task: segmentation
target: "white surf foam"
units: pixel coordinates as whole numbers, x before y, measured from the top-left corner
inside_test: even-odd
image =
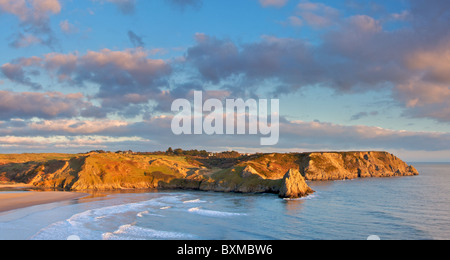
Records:
[[[144,215],[145,214],[149,214],[149,211],[142,211],[144,212],[140,212],[137,214],[137,218],[138,217],[142,218]]]
[[[116,228],[123,220],[128,221],[132,218],[141,217],[145,214],[150,215],[149,209],[155,209],[155,210],[168,205],[166,203],[160,202],[165,199],[163,197],[142,202],[134,203],[129,203],[111,206],[88,210],[74,215],[67,220],[55,223],[41,230],[30,239],[43,240],[64,240],[69,236],[76,235],[85,240],[97,239],[101,239],[103,233],[109,229]],[[169,198],[167,199],[175,202],[177,198]]]
[[[208,203],[205,201],[203,201],[199,199],[194,199],[196,200],[190,200],[182,202],[185,204],[203,203]]]
[[[200,215],[204,216],[213,217],[225,217],[244,216],[248,214],[240,213],[235,213],[219,211],[207,210],[202,209],[199,207],[195,207],[197,208],[192,208],[188,210],[189,212]]]
[[[135,226],[131,224],[127,224],[119,227],[119,229],[113,232],[107,232],[102,235],[103,240],[163,240],[177,240],[194,239],[195,236],[188,234],[176,232],[162,231]]]
[[[318,196],[315,192],[315,194],[312,194],[305,197],[292,199],[290,198],[286,198],[283,200],[288,201],[296,201],[311,200],[317,197]]]

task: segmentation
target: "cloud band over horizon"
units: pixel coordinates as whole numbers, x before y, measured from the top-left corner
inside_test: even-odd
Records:
[[[77,152],[98,145],[108,149],[160,150],[170,146],[193,147],[212,150],[232,148],[257,151],[257,141],[236,136],[174,138],[170,131],[170,103],[177,98],[191,98],[194,90],[203,91],[220,99],[257,97],[281,99],[283,117],[280,145],[271,148],[276,151],[369,149],[402,151],[406,154],[419,151],[442,154],[441,158],[450,160],[450,46],[450,2],[442,0],[433,0],[431,5],[419,0],[409,0],[403,5],[379,1],[369,9],[356,4],[321,1],[256,1],[244,4],[264,15],[273,15],[278,18],[265,19],[258,37],[244,39],[220,32],[226,25],[216,24],[211,31],[205,26],[185,21],[185,25],[192,33],[184,40],[176,39],[166,46],[154,46],[154,40],[172,33],[159,24],[160,34],[152,34],[154,25],[149,16],[141,17],[142,6],[147,5],[163,10],[179,23],[191,15],[210,15],[216,4],[204,1],[173,1],[159,0],[151,3],[137,0],[82,0],[80,6],[54,0],[0,0],[0,19],[16,18],[17,26],[2,46],[3,50],[14,50],[15,56],[8,56],[0,60],[0,152],[40,151],[57,149]],[[103,37],[115,40],[89,44],[92,37],[75,15],[66,13],[76,7],[87,15],[105,20],[112,19],[106,14],[108,5],[115,6],[120,13],[118,19],[125,21],[137,19],[150,27],[123,28],[122,36],[102,32]],[[331,105],[324,104],[319,111],[308,112],[308,107],[291,99],[296,96],[303,100],[313,99],[322,95],[326,99],[334,99],[347,115],[330,119]],[[78,37],[83,39],[83,49],[74,48],[68,41]],[[378,102],[378,111],[361,101],[361,97]],[[250,24],[260,17],[239,17]],[[94,137],[98,138],[98,142],[83,142]],[[236,8],[237,3],[229,3],[226,8]],[[65,147],[60,146],[61,140],[67,140]],[[169,21],[168,15],[161,20]],[[354,104],[342,101],[353,100]]]

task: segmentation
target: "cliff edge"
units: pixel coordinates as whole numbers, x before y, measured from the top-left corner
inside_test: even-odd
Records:
[[[0,181],[16,182],[30,184],[36,187],[71,191],[94,190],[155,189],[183,189],[207,191],[249,193],[273,193],[285,198],[292,198],[306,196],[314,191],[306,185],[306,181],[322,181],[377,177],[412,176],[420,174],[414,168],[393,155],[385,152],[329,152],[325,153],[257,154],[238,158],[224,162],[218,159],[177,156],[101,153],[78,154],[74,155],[60,154],[0,155]]]

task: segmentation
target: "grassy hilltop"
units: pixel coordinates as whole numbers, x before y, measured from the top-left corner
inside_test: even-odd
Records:
[[[416,170],[393,155],[383,152],[312,153],[266,154],[243,155],[236,153],[223,153],[219,154],[199,153],[191,153],[178,150],[174,152],[145,154],[128,152],[122,153],[93,152],[85,154],[38,154],[0,155],[0,181],[30,184],[37,187],[75,191],[88,190],[152,189],[188,189],[210,191],[233,192],[279,193],[281,188],[286,186],[287,181],[293,182],[294,186],[303,187],[304,180],[335,180],[374,177],[409,176],[419,174]],[[288,173],[296,178],[287,178]],[[292,169],[300,174],[295,174]]]

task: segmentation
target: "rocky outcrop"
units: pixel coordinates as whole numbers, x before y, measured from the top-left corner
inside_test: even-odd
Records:
[[[306,162],[301,167],[303,171],[303,174],[307,180],[316,181],[341,180],[361,178],[382,177],[411,176],[418,175],[418,171],[413,167],[408,165],[404,162],[395,156],[386,152],[344,152],[340,153],[314,153],[308,154]]]
[[[67,190],[110,190],[133,189],[185,189],[206,191],[252,193],[273,193],[285,198],[303,197],[313,192],[307,185],[305,181],[322,181],[377,177],[412,176],[420,174],[414,168],[393,155],[385,152],[329,152],[324,153],[257,154],[247,157],[224,169],[211,166],[207,168],[194,158],[187,158],[178,156],[118,154],[109,153],[97,154],[58,155],[54,154],[32,155],[0,155],[0,176],[2,181],[20,182],[33,185],[37,187]]]
[[[320,181],[341,180],[361,178],[381,177],[413,176],[419,174],[414,167],[410,166],[392,154],[385,152],[326,152],[322,153],[301,153],[279,154],[264,154],[256,155],[241,164],[244,167],[250,166],[266,179],[270,179],[274,180],[283,178],[287,171],[291,169],[298,169],[307,181]]]
[[[254,177],[258,178],[265,179],[263,175],[262,177],[252,166],[248,165],[242,172],[241,176],[243,177],[241,178],[250,178]]]
[[[280,188],[279,197],[282,198],[301,198],[307,196],[315,192],[306,184],[306,182],[304,178],[299,171],[295,169],[290,169],[286,174],[283,179],[282,184]]]

